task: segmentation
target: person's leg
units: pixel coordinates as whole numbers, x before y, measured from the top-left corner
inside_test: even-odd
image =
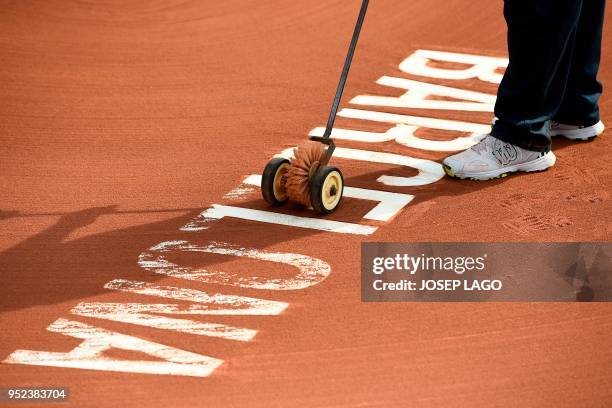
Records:
[[[495,138],[532,151],[550,151],[549,122],[559,110],[565,90],[572,59],[577,28],[583,0],[504,0],[504,14],[508,27],[508,42],[509,64],[498,90],[495,112],[497,119],[490,134]],[[586,0],[586,3],[597,0]]]
[[[593,137],[603,130],[603,124],[600,124],[598,101],[602,91],[602,84],[596,79],[600,62],[603,24],[604,18],[605,0],[589,0],[583,2],[576,33],[575,45],[570,67],[566,90],[560,108],[552,120],[560,124],[553,127],[553,133],[560,134],[571,132],[567,136],[577,136]]]

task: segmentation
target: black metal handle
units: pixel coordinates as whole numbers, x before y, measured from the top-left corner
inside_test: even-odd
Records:
[[[369,1],[370,0],[363,0],[348,52],[340,78],[336,93],[333,102],[330,114],[323,138],[329,138],[333,127],[343,91],[346,83],[350,67],[357,43],[365,17]]]

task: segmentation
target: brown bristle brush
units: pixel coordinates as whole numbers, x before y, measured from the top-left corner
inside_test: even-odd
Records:
[[[311,206],[310,191],[310,180],[319,167],[320,162],[324,155],[325,151],[325,146],[318,142],[309,141],[303,144],[294,149],[294,156],[287,171],[283,175],[283,184],[286,192],[290,200],[297,202],[305,206]]]
[[[322,136],[309,135],[310,141],[294,149],[292,161],[282,157],[274,157],[266,165],[261,177],[261,190],[264,200],[271,205],[276,206],[282,205],[288,201],[292,201],[305,205],[322,214],[328,214],[334,211],[340,203],[344,188],[344,181],[341,171],[336,167],[328,165],[336,146],[331,136],[333,127],[353,56],[364,20],[369,0],[362,0],[362,4],[333,102],[326,128]]]

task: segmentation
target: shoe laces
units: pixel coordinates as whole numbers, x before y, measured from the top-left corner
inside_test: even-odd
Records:
[[[480,155],[484,153],[486,154],[488,152],[492,150],[492,140],[491,142],[492,136],[488,135],[478,143],[472,146],[471,149]]]

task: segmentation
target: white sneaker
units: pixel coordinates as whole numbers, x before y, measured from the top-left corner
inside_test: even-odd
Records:
[[[563,124],[553,121],[551,123],[550,132],[551,136],[562,136],[571,140],[587,140],[592,139],[602,134],[605,128],[604,124],[600,121],[592,126],[580,126]]]
[[[527,172],[544,171],[555,164],[556,158],[553,152],[538,152],[527,150],[487,135],[482,141],[462,152],[448,157],[443,161],[443,167],[447,175],[455,178],[479,180],[486,180],[506,176],[510,173],[520,171]]]

